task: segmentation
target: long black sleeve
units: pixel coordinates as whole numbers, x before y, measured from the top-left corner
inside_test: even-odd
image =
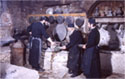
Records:
[[[34,23],[30,26],[29,26],[27,30],[28,32],[32,32],[32,36],[35,37],[40,37],[44,36],[46,39],[49,38],[49,35],[47,34],[43,24],[39,23],[41,22],[38,22]]]
[[[96,27],[95,29],[93,29],[90,33],[88,39],[86,48],[87,47],[88,48],[98,45],[100,36],[99,37],[99,33]]]
[[[70,37],[70,42],[66,45],[66,49],[70,49],[72,47],[78,43],[76,42],[78,42],[83,39],[81,34],[79,33],[81,32],[75,31]]]

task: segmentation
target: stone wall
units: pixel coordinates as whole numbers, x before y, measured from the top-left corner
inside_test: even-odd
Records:
[[[11,51],[9,47],[0,47],[0,63],[10,63],[11,57],[10,51],[11,53]]]
[[[10,0],[2,1],[4,0],[0,1],[0,8],[2,9],[0,9],[2,13],[8,11],[12,18],[13,26],[14,28],[27,29],[25,28],[29,25],[27,16],[30,14],[43,14],[41,13],[45,14],[46,9],[52,7],[61,6],[59,7],[64,6],[69,6],[67,7],[68,9],[70,5],[72,7],[70,8],[72,11],[73,12],[81,12],[79,11],[83,12],[83,11],[87,12],[91,6],[96,0],[90,0],[86,1],[88,0],[79,1],[75,0],[71,1],[70,0],[58,1],[56,0],[54,3],[54,0],[52,1],[43,1],[45,0],[41,1],[43,0],[33,1],[35,0],[29,1],[30,0],[25,1],[15,0],[17,1]]]

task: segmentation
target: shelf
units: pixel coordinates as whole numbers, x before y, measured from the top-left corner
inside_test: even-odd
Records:
[[[125,22],[125,18],[123,17],[124,18],[120,17],[116,17],[110,18],[104,17],[106,18],[102,17],[104,18],[100,17],[102,18],[95,18],[97,23],[124,23]]]
[[[47,14],[34,14],[28,15],[28,18],[32,16],[36,17],[43,16],[86,16],[86,13],[71,13],[67,14],[51,14],[53,15]]]

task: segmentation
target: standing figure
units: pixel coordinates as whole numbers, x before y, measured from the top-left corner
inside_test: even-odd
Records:
[[[41,39],[43,35],[51,44],[55,44],[53,42],[46,32],[45,29],[44,25],[47,21],[46,17],[41,17],[40,20],[40,22],[32,23],[27,29],[27,31],[31,34],[30,43],[30,50],[29,59],[29,63],[32,67],[33,68],[37,70],[42,72],[43,70],[44,72],[44,69],[40,67],[40,59],[42,51],[41,48],[42,50],[42,39]]]
[[[81,58],[83,51],[83,49],[77,46],[80,44],[83,44],[83,40],[84,42],[82,34],[80,30],[75,30],[74,25],[75,24],[68,24],[68,31],[72,32],[71,33],[70,38],[69,36],[70,40],[70,41],[66,46],[62,46],[62,49],[67,49],[69,51],[68,56],[67,66],[69,70],[69,72],[68,70],[69,74],[72,74],[71,77],[75,77],[81,74],[81,60],[82,56]],[[80,24],[82,25],[78,24],[81,25],[77,27],[81,27],[84,22],[84,21]]]
[[[84,75],[88,78],[100,78],[100,59],[98,46],[100,38],[100,35],[98,30],[95,24],[95,19],[94,18],[90,18],[89,21],[88,26],[91,30],[89,34],[87,44],[83,45],[83,47],[85,50],[83,58],[83,65],[82,66]]]

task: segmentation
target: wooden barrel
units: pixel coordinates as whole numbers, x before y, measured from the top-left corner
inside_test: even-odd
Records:
[[[11,64],[14,64],[19,66],[23,66],[24,64],[24,47],[23,43],[19,40],[17,42],[12,44],[11,47]]]

